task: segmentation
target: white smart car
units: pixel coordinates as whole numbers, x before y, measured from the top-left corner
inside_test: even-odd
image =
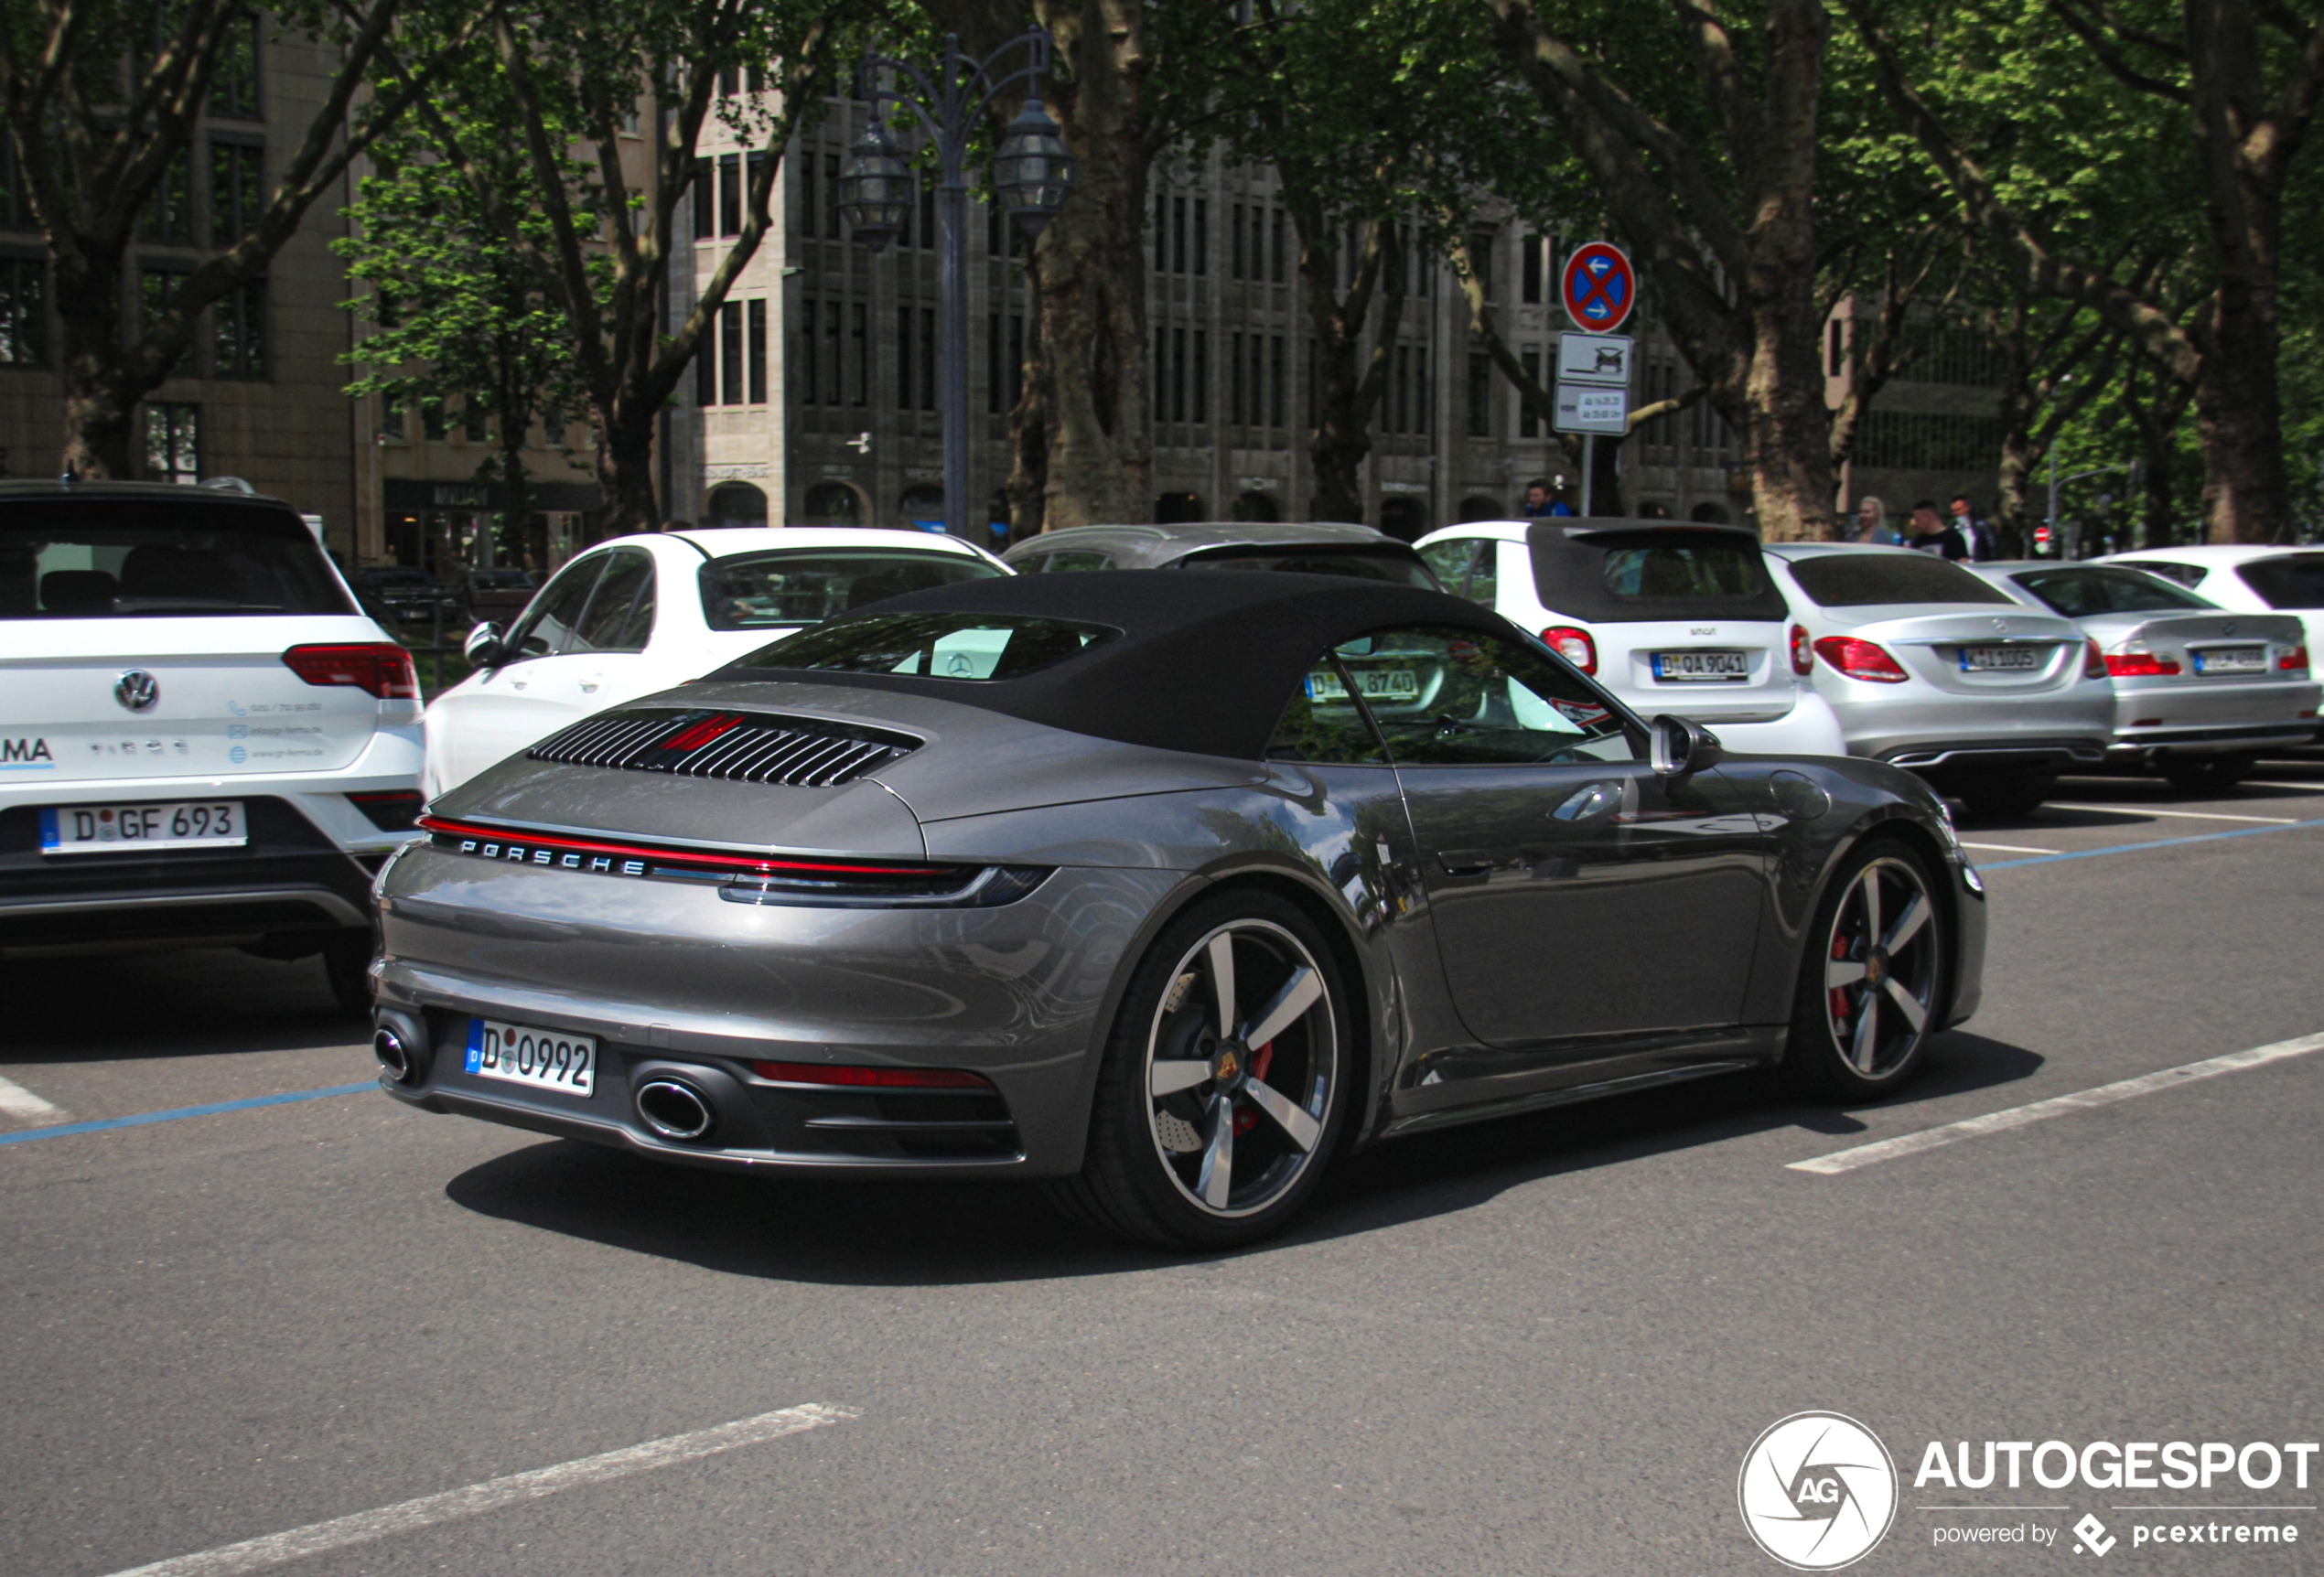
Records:
[[[476,671],[427,707],[425,789],[430,799],[583,716],[694,679],[796,629],[875,601],[943,584],[1014,573],[995,556],[958,539],[930,533],[857,528],[748,528],[700,530],[617,538],[592,547],[561,568],[507,629],[483,623],[471,631],[467,650]]]
[[[1846,740],[1832,710],[1807,678],[1813,657],[1768,571],[1756,535],[1745,528],[1655,520],[1560,518],[1464,523],[1427,534],[1415,546],[1446,589],[1491,608],[1527,629],[1645,716],[1672,713],[1712,728],[1725,746],[1738,752],[1847,755]]]
[[[280,499],[158,483],[0,483],[0,957],[148,946],[231,945],[273,959],[323,955],[335,995],[349,1011],[369,1010],[369,884],[387,854],[415,835],[421,749],[418,690],[409,653],[365,614],[298,514]]]

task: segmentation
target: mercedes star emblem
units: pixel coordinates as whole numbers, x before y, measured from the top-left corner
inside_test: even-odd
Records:
[[[158,698],[158,684],[151,674],[142,670],[129,670],[119,676],[113,688],[114,698],[124,709],[140,713],[148,712],[156,704]]]

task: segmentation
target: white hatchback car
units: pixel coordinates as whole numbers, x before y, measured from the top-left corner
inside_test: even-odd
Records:
[[[425,713],[426,760],[423,787],[430,799],[581,717],[697,678],[793,630],[875,601],[941,585],[1013,573],[1000,559],[959,539],[936,534],[860,528],[741,528],[627,536],[598,544],[570,561],[542,588],[505,633],[490,623],[475,627],[467,648],[476,672],[436,699]]]
[[[2140,550],[2098,558],[2090,563],[2126,565],[2165,576],[2222,608],[2240,612],[2286,614],[2300,618],[2306,632],[2306,647],[2310,654],[2324,653],[2324,549],[2259,544],[2191,544],[2187,546]]]
[[[421,756],[418,691],[409,653],[365,614],[298,514],[279,499],[158,483],[0,483],[0,957],[148,946],[230,945],[278,960],[322,953],[334,993],[348,1011],[369,1011],[369,884],[388,853],[414,836]]]
[[[1427,534],[1415,546],[1446,589],[1488,606],[1529,630],[1645,717],[1670,712],[1710,727],[1727,747],[1744,752],[1841,756],[1847,753],[1845,735],[1831,708],[1808,681],[1805,639],[1767,570],[1756,534],[1744,528],[1684,522],[1561,518],[1465,523]]]

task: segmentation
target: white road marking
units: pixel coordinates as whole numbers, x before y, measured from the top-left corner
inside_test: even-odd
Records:
[[[2006,853],[2035,854],[2053,854],[2060,852],[2051,849],[1970,842],[1961,840],[1961,846],[1964,848]]]
[[[2134,816],[2152,816],[2292,825],[2297,819],[2257,816],[2226,813],[2211,813],[2151,808],[2070,803],[2052,800],[2045,802],[2051,809]]]
[[[29,1124],[45,1126],[70,1121],[70,1113],[5,1077],[0,1077],[0,1112]]]
[[[464,1487],[114,1573],[112,1577],[235,1577],[318,1553],[485,1513],[584,1486],[653,1470],[847,1421],[859,1416],[856,1411],[817,1404],[804,1404],[539,1469],[505,1475]]]
[[[2324,1033],[2255,1047],[2158,1071],[2151,1074],[1791,1164],[1788,1169],[1830,1176],[1968,1139],[2007,1131],[2145,1095],[2194,1081],[2324,1049]]]

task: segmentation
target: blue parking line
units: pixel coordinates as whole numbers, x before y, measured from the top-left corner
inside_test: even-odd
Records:
[[[353,1094],[379,1089],[376,1079],[362,1082],[127,1116],[113,1119],[71,1123],[0,1134],[0,1146],[9,1144],[152,1124],[166,1121]]]
[[[2312,819],[2282,825],[2250,828],[2023,858],[1994,863],[1978,862],[1975,869],[1982,872],[2062,861],[2074,860],[2229,839],[2235,839],[2324,826],[2324,819]]]

